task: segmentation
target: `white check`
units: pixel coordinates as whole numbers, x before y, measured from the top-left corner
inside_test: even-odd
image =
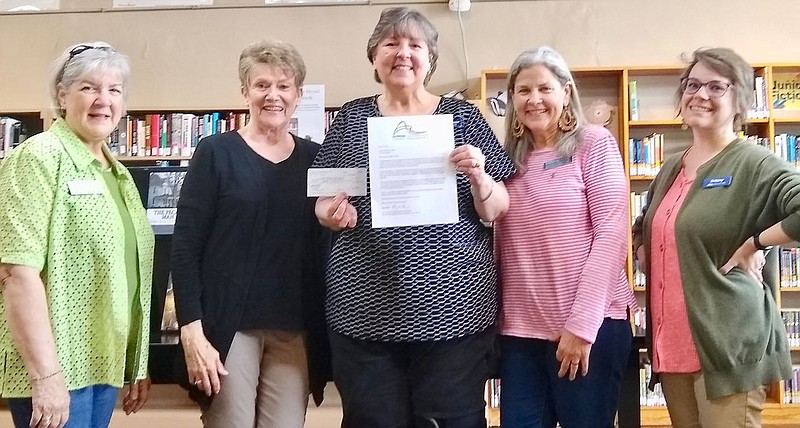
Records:
[[[418,116],[396,116],[368,118],[368,126],[371,206],[372,227],[376,228],[455,223],[459,220],[456,180],[456,172],[448,157],[455,147],[452,115],[422,115]]]
[[[307,196],[311,197],[324,196],[334,196],[340,193],[345,193],[349,196],[365,196],[367,192],[366,168],[309,168],[307,178]]]

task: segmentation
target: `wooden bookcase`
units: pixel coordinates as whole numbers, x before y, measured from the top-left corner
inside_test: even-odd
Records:
[[[647,190],[654,175],[631,175],[631,139],[641,139],[654,133],[663,134],[663,158],[680,153],[691,144],[691,135],[677,116],[675,96],[683,66],[657,66],[637,67],[626,67],[576,68],[572,69],[584,108],[597,100],[604,101],[613,107],[610,122],[607,126],[618,141],[629,182],[630,192],[640,193]],[[784,133],[800,135],[800,99],[790,108],[778,108],[772,88],[774,75],[800,74],[800,64],[753,64],[754,74],[766,81],[765,108],[764,117],[748,120],[744,134],[767,139],[774,150],[775,136]],[[508,70],[486,70],[481,73],[479,106],[500,140],[504,140],[504,118],[496,116],[491,109],[490,98],[506,90]],[[762,417],[765,425],[800,425],[800,404],[785,404],[784,381],[769,385],[768,397]],[[664,406],[641,406],[641,426],[670,426],[670,419]],[[800,308],[800,287],[795,289],[781,288],[776,300],[781,308]],[[634,271],[633,254],[628,255],[627,272],[640,306],[644,308],[644,287],[633,285]],[[629,85],[630,81],[635,81],[638,101],[638,120],[631,120]],[[792,362],[800,364],[800,347],[792,350]],[[488,409],[487,414],[497,418],[497,409]],[[796,92],[800,95],[800,87]]]

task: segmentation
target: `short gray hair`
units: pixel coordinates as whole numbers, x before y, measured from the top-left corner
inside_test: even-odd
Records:
[[[70,46],[58,56],[51,66],[49,81],[49,89],[51,106],[58,117],[65,118],[65,112],[61,107],[59,99],[59,90],[67,88],[75,82],[88,74],[98,70],[115,70],[121,79],[123,99],[127,101],[128,85],[130,74],[130,65],[127,57],[114,49],[110,44],[100,41],[82,43]]]
[[[295,84],[299,88],[303,85],[306,75],[306,69],[305,64],[298,50],[292,45],[285,42],[274,40],[263,40],[251,44],[242,51],[239,61],[239,77],[242,87],[246,88],[249,82],[250,73],[253,67],[257,64],[264,64],[278,68],[293,75]]]
[[[539,65],[543,66],[550,70],[563,87],[571,86],[570,102],[567,107],[573,114],[577,121],[577,125],[574,130],[566,132],[559,131],[556,148],[560,156],[571,157],[581,144],[580,134],[585,126],[586,122],[576,84],[567,64],[561,55],[551,47],[543,46],[522,52],[514,61],[509,72],[507,83],[508,102],[506,108],[505,131],[505,147],[515,164],[518,170],[523,171],[528,152],[531,150],[533,141],[529,132],[524,132],[521,137],[515,137],[513,133],[516,117],[513,101],[514,89],[518,75],[524,70]]]
[[[729,48],[701,48],[694,51],[689,64],[683,71],[681,75],[681,82],[676,93],[676,104],[679,116],[681,112],[680,105],[683,94],[683,80],[687,78],[696,64],[701,63],[710,68],[731,81],[734,91],[734,107],[736,112],[734,118],[733,127],[734,131],[740,131],[747,118],[748,112],[754,102],[754,75],[752,66],[739,55]]]
[[[429,50],[431,67],[424,80],[424,84],[428,83],[435,70],[439,55],[438,46],[438,32],[431,22],[417,10],[407,7],[394,7],[384,9],[368,41],[366,51],[368,60],[374,64],[375,52],[380,41],[388,37],[397,36],[410,36],[416,29],[420,32]],[[373,76],[378,83],[382,83],[376,71]]]

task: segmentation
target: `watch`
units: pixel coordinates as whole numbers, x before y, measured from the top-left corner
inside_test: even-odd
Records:
[[[753,236],[753,241],[755,246],[757,250],[769,250],[773,247],[771,246],[767,246],[763,245],[760,241],[760,233],[762,232],[759,232],[754,235]]]

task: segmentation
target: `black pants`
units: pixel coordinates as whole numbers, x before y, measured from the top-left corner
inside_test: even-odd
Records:
[[[469,336],[445,341],[417,342],[380,342],[360,340],[332,332],[330,334],[334,381],[342,397],[343,415],[342,428],[486,428],[484,387],[488,377],[496,331],[492,328]]]

